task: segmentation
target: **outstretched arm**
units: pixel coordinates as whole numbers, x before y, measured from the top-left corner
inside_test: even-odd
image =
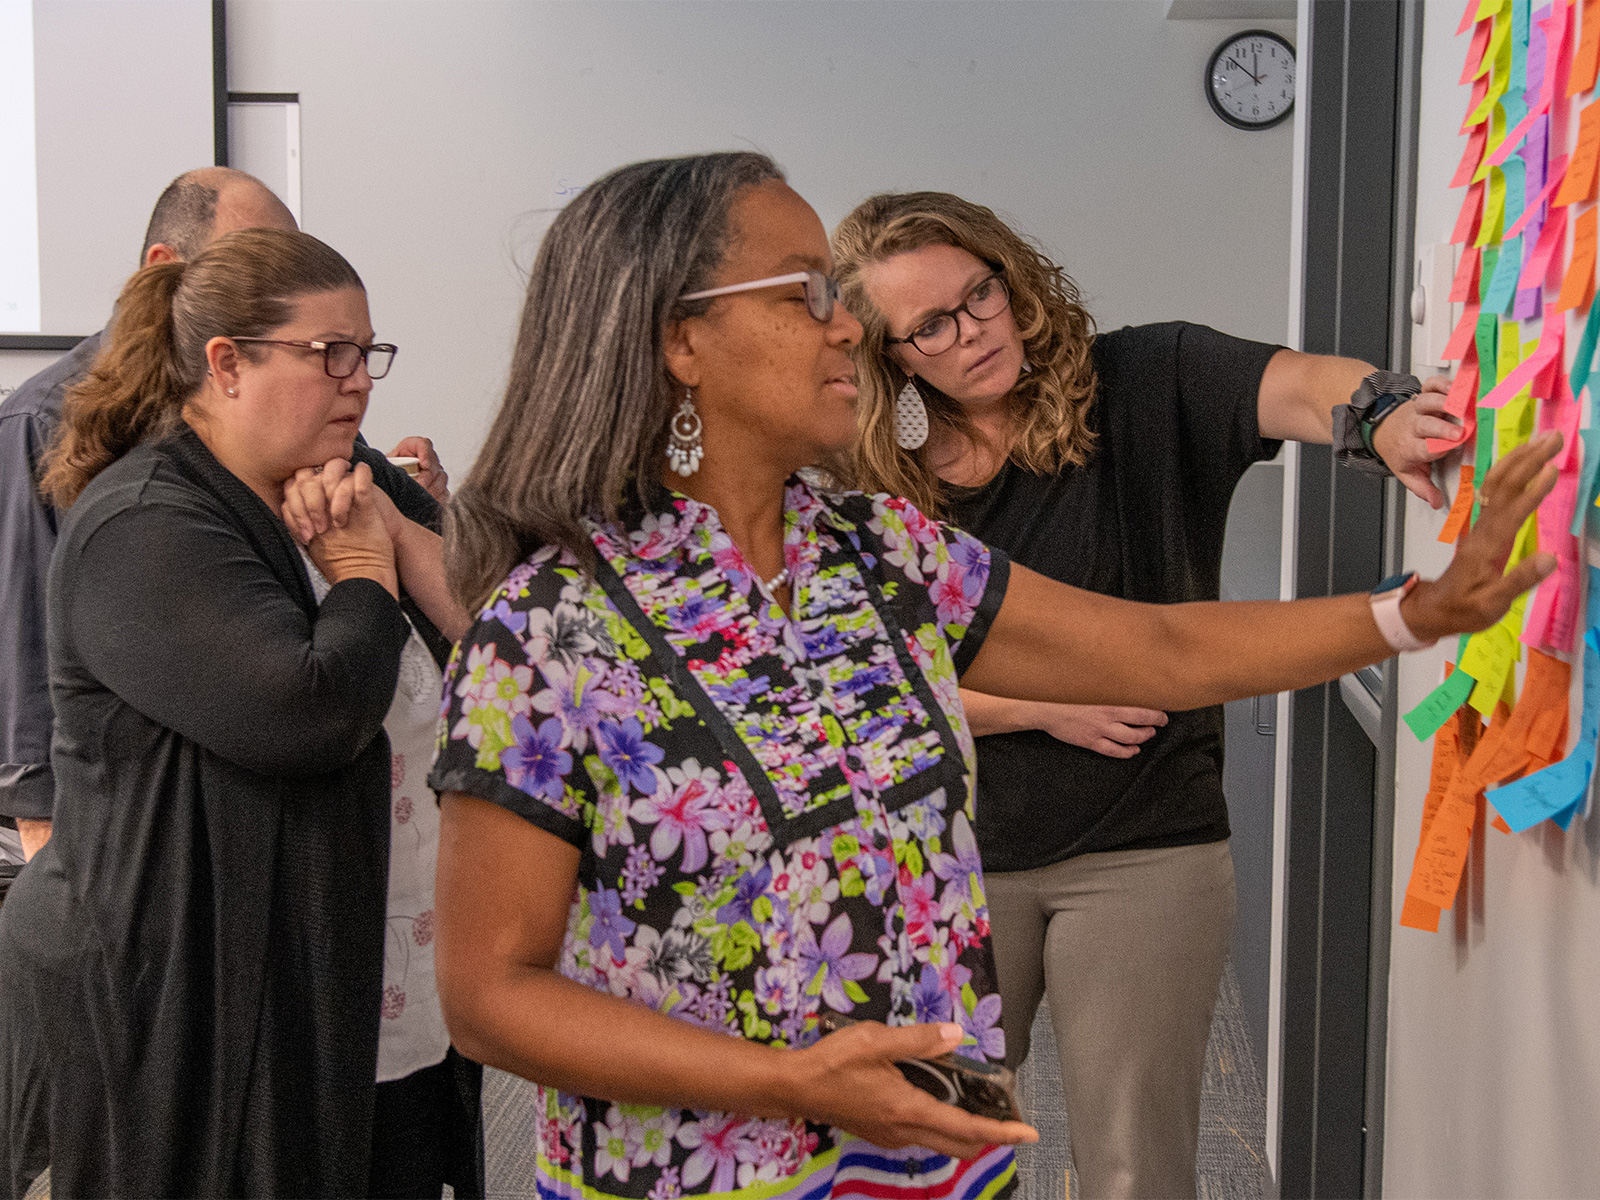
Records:
[[[1332,438],[1332,408],[1347,403],[1363,379],[1375,369],[1371,364],[1355,359],[1285,350],[1278,351],[1268,363],[1259,387],[1258,424],[1263,437],[1327,444]],[[1412,492],[1436,509],[1443,505],[1443,497],[1431,479],[1430,463],[1448,451],[1428,449],[1427,439],[1450,439],[1459,428],[1443,409],[1450,382],[1447,377],[1436,376],[1424,381],[1421,393],[1413,400],[1401,405],[1381,423],[1374,437],[1374,449],[1393,473]]]
[[[1307,687],[1390,657],[1393,653],[1374,621],[1367,595],[1350,595],[1289,602],[1243,602],[1160,605],[1139,604],[1070,588],[1013,564],[1008,592],[985,642],[961,681],[965,688],[1018,699],[1084,704],[1128,704],[1170,711],[1191,709],[1246,696]],[[1452,564],[1438,580],[1417,584],[1402,604],[1402,615],[1414,635],[1425,640],[1487,628],[1504,615],[1514,598],[1554,570],[1554,556],[1539,554],[1504,572],[1512,544],[1521,525],[1555,484],[1555,468],[1549,461],[1561,446],[1560,434],[1550,433],[1506,455],[1484,479],[1482,517],[1461,542]]]

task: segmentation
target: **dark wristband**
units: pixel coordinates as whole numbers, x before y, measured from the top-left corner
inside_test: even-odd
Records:
[[[1386,371],[1374,371],[1364,378],[1353,395],[1349,404],[1336,406],[1332,411],[1333,434],[1332,441],[1337,458],[1342,464],[1368,473],[1386,476],[1392,474],[1373,448],[1373,437],[1379,425],[1402,404],[1420,394],[1421,382],[1412,375]]]

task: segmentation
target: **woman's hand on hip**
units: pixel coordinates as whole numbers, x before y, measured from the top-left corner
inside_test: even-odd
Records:
[[[1041,703],[1037,705],[1039,728],[1056,739],[1113,758],[1128,758],[1138,754],[1140,745],[1154,737],[1158,729],[1168,723],[1168,715],[1160,710],[1132,707]]]
[[[871,1143],[889,1149],[916,1146],[961,1159],[974,1158],[988,1146],[1038,1141],[1036,1130],[1021,1122],[1005,1122],[981,1117],[939,1101],[907,1082],[894,1062],[901,1059],[935,1058],[959,1045],[963,1030],[956,1024],[927,1024],[891,1028],[875,1022],[860,1022],[825,1037],[808,1049],[784,1053],[791,1076],[789,1092],[797,1114],[839,1127]]]

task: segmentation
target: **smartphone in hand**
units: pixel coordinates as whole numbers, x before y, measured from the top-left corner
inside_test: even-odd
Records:
[[[1015,1074],[1002,1064],[988,1063],[950,1052],[931,1059],[913,1059],[897,1060],[896,1065],[908,1082],[941,1101],[977,1115],[1003,1121],[1022,1121],[1015,1095]],[[857,1022],[841,1015],[830,1013],[821,1015],[819,1025],[824,1034],[831,1034]]]

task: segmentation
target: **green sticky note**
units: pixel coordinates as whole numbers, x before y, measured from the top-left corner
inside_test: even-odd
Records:
[[[1483,480],[1491,465],[1495,441],[1496,410],[1488,408],[1478,408],[1477,413],[1477,434],[1474,481],[1475,488],[1471,522],[1476,525],[1481,506],[1477,496]]]
[[[1493,387],[1498,380],[1498,342],[1499,318],[1493,311],[1479,314],[1475,331],[1475,339],[1479,365],[1479,383],[1478,398],[1482,399]]]
[[[1433,736],[1446,720],[1466,702],[1476,683],[1472,677],[1458,667],[1412,710],[1402,718],[1420,742]]]

